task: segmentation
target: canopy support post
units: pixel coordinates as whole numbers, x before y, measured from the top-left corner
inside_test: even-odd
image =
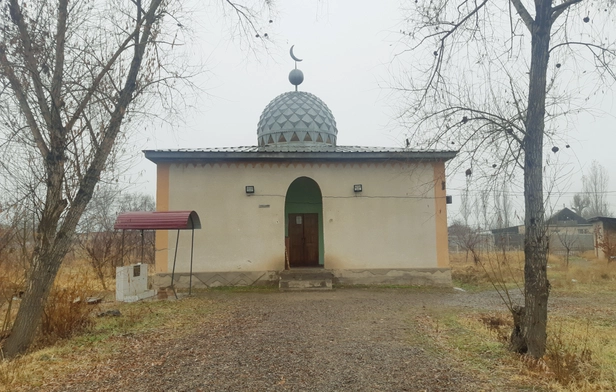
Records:
[[[141,264],[144,264],[144,239],[145,241],[144,233],[144,229],[142,229],[141,232]]]
[[[172,272],[171,282],[171,286],[174,293],[176,299],[178,299],[177,293],[175,289],[174,282],[174,276],[178,249],[179,239],[180,230],[178,228],[177,232],[176,243],[174,257]]]
[[[188,295],[192,295],[192,268],[193,250],[195,246],[195,228],[193,227],[191,231],[192,233],[192,237],[190,241],[190,276],[188,279]]]
[[[125,229],[122,230],[121,250],[121,266],[124,266],[124,261],[125,243]]]

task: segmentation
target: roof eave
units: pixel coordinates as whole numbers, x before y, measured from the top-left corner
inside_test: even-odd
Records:
[[[601,221],[601,222],[605,221],[610,222],[616,222],[616,218],[612,217],[598,216],[594,217],[592,217],[588,219],[587,218],[587,222],[592,223]]]
[[[392,152],[219,152],[197,151],[174,151],[144,150],[145,157],[155,163],[191,161],[226,160],[359,160],[371,160],[376,159],[389,160],[393,159],[400,160],[434,161],[446,161],[452,159],[457,155],[458,151],[426,151]]]

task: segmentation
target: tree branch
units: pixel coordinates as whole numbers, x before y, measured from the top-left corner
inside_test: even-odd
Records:
[[[79,182],[79,187],[74,199],[73,204],[59,230],[58,237],[65,236],[74,230],[87,204],[91,198],[97,181],[114,144],[128,106],[132,100],[134,92],[137,86],[137,79],[141,66],[146,47],[150,39],[153,25],[157,18],[157,12],[163,0],[153,0],[143,19],[143,29],[140,42],[133,56],[125,84],[120,94],[110,121],[99,146],[83,177]]]
[[[444,33],[443,37],[439,38],[440,44],[438,50],[434,52],[436,58],[436,62],[434,66],[433,65],[433,70],[426,85],[424,89],[424,93],[421,99],[419,105],[424,104],[423,103],[426,98],[428,91],[434,82],[434,81],[440,73],[445,46],[445,40],[455,32],[459,28],[482,8],[487,4],[488,0],[484,0],[483,2],[476,7],[457,23],[451,23],[452,27],[451,29]]]
[[[66,125],[66,129],[71,129],[79,118],[88,105],[91,98],[100,86],[100,83],[104,77],[109,71],[115,62],[119,57],[127,48],[141,27],[141,25],[138,25],[130,36],[129,35],[114,54],[108,61],[96,77],[92,83],[85,96],[82,100],[70,119]]]
[[[532,28],[534,21],[534,20],[520,0],[510,0],[510,2],[514,4],[513,5],[528,29],[528,30],[532,32]]]
[[[571,6],[575,4],[579,3],[583,0],[569,0],[556,6],[552,8],[552,12],[551,23],[553,24],[560,15]]]
[[[58,20],[56,34],[56,46],[54,70],[51,85],[51,101],[52,105],[51,112],[51,124],[52,122],[51,134],[59,133],[54,136],[58,139],[58,146],[54,145],[53,139],[51,139],[51,145],[52,149],[57,148],[63,148],[64,140],[64,131],[60,112],[63,102],[61,95],[62,93],[61,89],[63,80],[64,66],[65,38],[66,34],[68,11],[67,12],[68,0],[60,0],[58,7]]]
[[[49,149],[43,137],[37,122],[28,102],[28,100],[23,87],[14,72],[11,64],[6,57],[6,49],[2,44],[0,47],[0,63],[3,73],[7,78],[11,87],[17,98],[20,107],[27,121],[35,142],[42,156],[45,157],[49,154]]]
[[[12,21],[18,28],[21,41],[23,45],[23,54],[26,65],[31,77],[38,102],[41,112],[48,128],[52,128],[52,124],[50,110],[47,104],[42,82],[39,75],[35,58],[34,59],[32,44],[19,4],[17,0],[11,0],[9,5]]]

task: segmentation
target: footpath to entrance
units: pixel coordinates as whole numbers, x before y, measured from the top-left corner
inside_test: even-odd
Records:
[[[418,313],[433,306],[456,306],[457,301],[464,304],[464,299],[449,291],[413,290],[343,289],[325,292],[209,292],[201,294],[205,300],[220,303],[221,314],[215,314],[194,332],[174,339],[127,344],[126,350],[105,365],[114,371],[104,377],[95,377],[87,373],[77,374],[55,390],[62,391],[345,391],[500,391],[516,390],[506,385],[506,380],[482,380],[436,348],[415,329],[413,320]]]

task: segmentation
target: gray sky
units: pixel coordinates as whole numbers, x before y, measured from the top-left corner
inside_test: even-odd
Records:
[[[246,39],[234,35],[230,17],[221,18],[221,6],[200,10],[193,16],[195,33],[190,49],[191,56],[202,61],[208,71],[194,80],[205,89],[194,102],[195,108],[187,109],[183,114],[184,122],[172,127],[165,125],[148,128],[147,135],[142,133],[136,143],[140,149],[166,149],[256,145],[256,126],[262,110],[275,96],[293,89],[286,77],[294,65],[288,53],[289,47],[295,44],[295,54],[305,60],[297,65],[304,72],[305,80],[300,89],[317,95],[330,107],[337,121],[339,145],[385,146],[400,147],[404,146],[405,130],[394,120],[400,105],[388,87],[397,75],[391,73],[393,58],[401,48],[398,44],[402,15],[397,0],[365,1],[314,1],[287,0],[276,2],[273,14],[264,14],[261,20],[270,39],[265,51],[257,41],[251,44],[257,53],[251,51]],[[562,168],[559,172],[560,181],[551,202],[559,207],[564,203],[569,205],[574,193],[580,190],[582,173],[594,159],[608,169],[611,179],[609,187],[611,208],[616,211],[616,155],[613,150],[616,139],[616,120],[606,113],[616,114],[615,94],[612,90],[591,104],[594,114],[584,113],[561,124],[569,136],[566,141],[572,148],[566,149],[561,145],[558,159]],[[141,172],[139,189],[153,194],[155,190],[155,166],[140,154],[131,173]],[[450,207],[449,220],[455,219],[460,203],[460,190],[464,187],[465,179],[463,171],[458,172],[448,171],[448,193],[454,196],[454,204]],[[522,217],[521,197],[516,197],[514,207]],[[522,189],[511,189],[513,196],[522,194]]]

